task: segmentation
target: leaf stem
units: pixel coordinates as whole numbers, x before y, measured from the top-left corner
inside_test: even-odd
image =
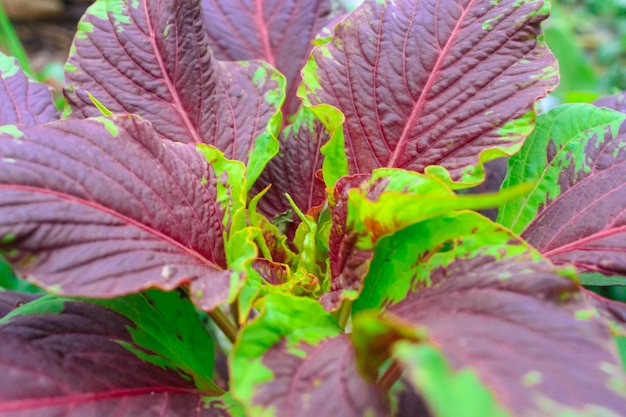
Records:
[[[337,312],[336,318],[341,328],[345,330],[347,324],[350,316],[353,303],[353,300],[344,300],[341,304],[340,308]]]
[[[301,211],[292,198],[288,193],[284,194],[290,204],[293,210],[303,223],[310,224],[310,220],[306,218],[305,214]]]
[[[239,324],[240,322],[240,314],[239,305],[237,300],[234,301],[234,302],[230,304],[230,310],[232,318],[237,329],[241,326]]]
[[[219,307],[218,307],[208,313],[209,316],[213,321],[229,340],[232,343],[234,343],[237,335],[237,329],[235,325],[226,315]]]
[[[402,376],[403,371],[398,362],[394,360],[390,365],[385,372],[380,378],[378,382],[378,385],[383,392],[388,392],[396,381]]]

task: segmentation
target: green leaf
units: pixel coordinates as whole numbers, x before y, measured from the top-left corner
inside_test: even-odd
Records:
[[[247,415],[285,417],[313,417],[322,415],[350,417],[388,415],[388,408],[384,395],[377,386],[363,379],[357,370],[354,348],[348,337],[341,333],[341,329],[332,317],[315,300],[272,293],[264,298],[260,316],[243,328],[237,341],[230,359],[232,374],[231,384],[233,396],[246,406]]]
[[[626,285],[626,281],[623,276],[607,276],[603,274],[599,273],[581,273],[579,276],[579,280],[581,284],[588,286],[609,286],[618,285],[622,286]]]
[[[223,208],[224,212],[222,223],[227,231],[224,236],[225,250],[231,281],[228,297],[229,302],[233,302],[244,284],[246,277],[253,274],[252,267],[252,262],[258,255],[257,248],[255,244],[255,231],[247,225],[246,214],[247,189],[245,177],[246,167],[241,161],[227,159],[221,151],[209,145],[197,144],[198,150],[203,153],[205,157],[214,170],[217,180],[217,203]],[[193,281],[191,286],[194,302],[204,310],[208,310],[204,306],[204,296],[213,290],[207,282],[199,281]]]
[[[456,195],[442,180],[419,173],[397,169],[378,169],[372,174],[371,185],[378,183],[386,183],[384,190],[375,200],[370,199],[365,193],[354,190],[350,192],[348,212],[348,220],[358,229],[367,228],[375,241],[382,237],[415,223],[454,211],[472,209],[477,210],[496,206],[505,201],[509,201],[519,198],[531,188],[529,184],[521,184],[517,187],[499,193],[467,195]]]
[[[251,405],[256,390],[263,384],[271,382],[274,377],[274,372],[263,363],[263,357],[267,351],[284,338],[287,352],[299,354],[299,345],[303,342],[311,345],[315,345],[325,338],[337,336],[342,331],[330,314],[325,311],[315,300],[279,294],[272,294],[264,297],[261,315],[242,330],[235,344],[230,361],[232,372],[232,385],[233,395],[245,404]]]
[[[24,280],[20,279],[16,277],[10,266],[0,254],[0,289],[31,293],[39,293],[43,292],[40,288]]]
[[[144,293],[109,299],[86,299],[85,301],[112,309],[135,323],[135,328],[128,329],[136,345],[151,352],[147,355],[138,350],[135,352],[146,361],[193,375],[197,388],[203,390],[221,391],[213,382],[214,350],[213,343],[191,302],[180,291],[164,292],[157,290],[150,290]]]
[[[361,295],[353,304],[353,312],[384,307],[398,302],[404,299],[408,292],[420,285],[427,285],[431,271],[439,267],[445,267],[458,258],[468,259],[480,254],[492,256],[497,260],[526,253],[533,259],[538,260],[543,259],[539,253],[525,245],[507,243],[517,239],[514,234],[476,213],[470,212],[460,212],[441,216],[415,224],[379,240],[374,249],[375,253]]]
[[[318,72],[318,65],[312,53],[302,71],[303,82],[298,91],[298,96],[302,99],[305,106],[309,108],[320,121],[324,124],[330,135],[328,142],[321,148],[321,152],[325,156],[322,169],[323,173],[323,177],[327,187],[333,187],[338,179],[348,174],[348,165],[345,147],[344,128],[345,117],[341,111],[335,107],[327,104],[322,104],[314,105],[307,94],[307,84],[311,89],[321,88]],[[319,40],[315,45],[323,45],[332,41],[332,36],[323,40]]]
[[[512,417],[513,415],[503,409],[497,402],[493,393],[481,383],[475,371],[470,368],[465,368],[461,370],[454,370],[449,364],[442,352],[433,346],[426,344],[413,344],[406,342],[400,342],[393,348],[393,356],[401,363],[405,370],[405,376],[428,404],[432,413],[438,417]]]

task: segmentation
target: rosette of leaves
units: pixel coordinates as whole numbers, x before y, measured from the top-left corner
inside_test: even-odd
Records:
[[[626,408],[626,380],[619,348],[624,348],[624,305],[589,294],[579,283],[592,272],[622,284],[626,260],[623,242],[624,113],[591,105],[571,105],[537,116],[534,103],[558,85],[558,65],[543,41],[540,25],[550,12],[547,0],[370,0],[350,13],[331,0],[242,1],[208,0],[97,0],[82,18],[66,65],[65,110],[57,110],[47,87],[28,79],[11,57],[1,56],[0,197],[0,251],[17,275],[37,285],[46,295],[7,290],[0,293],[0,414],[8,416],[320,416],[620,416]],[[461,195],[455,192],[483,181],[485,162],[511,155],[507,178],[500,193]],[[471,210],[500,207],[497,224]]]

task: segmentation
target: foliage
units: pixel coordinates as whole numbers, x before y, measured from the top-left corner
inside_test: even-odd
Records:
[[[49,88],[28,78],[14,58],[0,55],[0,250],[16,274],[46,291],[39,295],[0,264],[0,344],[0,414],[10,416],[192,415],[213,416],[619,416],[626,407],[626,307],[585,290],[580,284],[624,284],[626,272],[624,193],[626,159],[625,94],[604,98],[596,104],[569,104],[537,115],[536,102],[558,86],[558,67],[539,27],[551,8],[546,0],[370,0],[348,13],[341,3],[329,0],[238,2],[223,0],[97,0],[81,19],[65,69],[64,112],[58,111]],[[488,194],[457,194],[484,181],[484,164],[511,155],[502,190]],[[499,207],[496,223],[472,210]]]
[[[626,61],[626,3],[622,0],[608,0],[599,2],[594,0],[555,0],[553,4],[552,16],[544,27],[547,42],[559,60],[561,71],[561,82],[555,94],[562,102],[591,102],[600,95],[626,89],[626,74],[624,70]]]

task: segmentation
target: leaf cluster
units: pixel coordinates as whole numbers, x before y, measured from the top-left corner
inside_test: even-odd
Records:
[[[64,109],[58,111],[50,88],[27,77],[14,58],[0,55],[0,252],[10,265],[0,265],[0,415],[10,416],[397,416],[620,416],[626,409],[626,309],[623,303],[607,300],[585,289],[582,284],[623,284],[626,276],[626,95],[618,94],[592,104],[569,104],[541,113],[538,101],[558,86],[558,63],[546,45],[540,25],[549,15],[549,0],[369,0],[352,11],[333,0],[234,2],[227,0],[96,0],[81,19],[65,68]],[[476,212],[497,207],[495,222]],[[464,192],[486,181],[486,194]]]

